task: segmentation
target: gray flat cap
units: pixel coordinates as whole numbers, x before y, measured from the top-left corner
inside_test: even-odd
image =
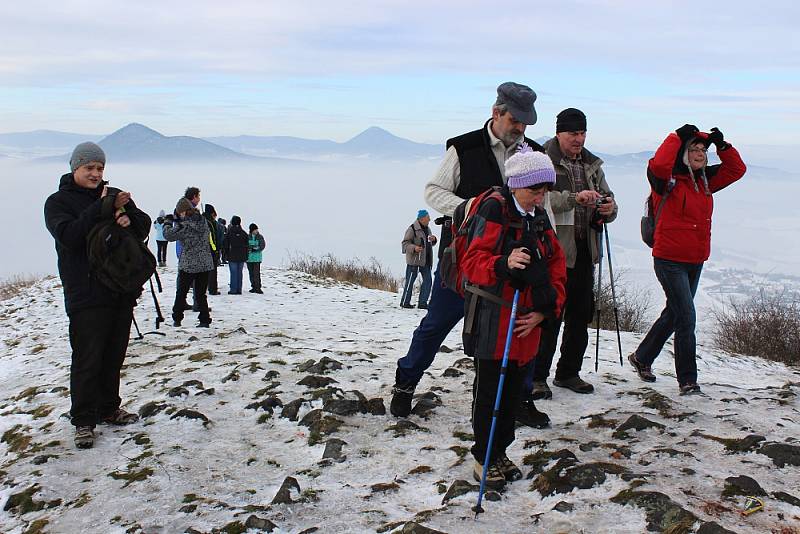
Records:
[[[498,86],[497,91],[497,103],[501,103],[506,104],[514,119],[527,125],[534,125],[538,119],[534,105],[537,95],[530,87],[512,82],[505,82]]]

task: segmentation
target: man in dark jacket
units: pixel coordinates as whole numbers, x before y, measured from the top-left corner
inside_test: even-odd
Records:
[[[217,266],[219,265],[221,244],[218,238],[218,225],[216,221],[217,214],[213,205],[205,204],[204,215],[209,231],[209,248],[210,246],[213,262],[213,269],[209,271],[208,284],[208,295],[219,295],[217,277]]]
[[[241,228],[241,218],[238,216],[232,216],[230,225],[225,242],[225,249],[228,260],[230,275],[230,287],[229,294],[242,294],[242,281],[244,265],[247,261],[249,249],[249,235]]]
[[[505,182],[505,160],[516,152],[518,145],[524,141],[533,149],[542,152],[542,147],[534,141],[524,137],[526,126],[536,124],[537,117],[534,105],[536,94],[529,87],[507,81],[498,87],[496,101],[492,108],[492,117],[482,128],[448,140],[446,155],[433,179],[426,185],[425,198],[429,205],[446,216],[452,217],[454,209],[464,200],[475,196],[494,186],[502,186]],[[396,417],[405,417],[410,413],[414,391],[424,372],[431,364],[443,341],[464,315],[464,299],[457,293],[443,286],[437,267],[427,314],[414,332],[407,354],[398,361],[390,410]],[[531,425],[542,427],[549,424],[549,417],[539,412],[531,403],[524,408],[529,420],[536,421]],[[444,225],[439,254],[450,243],[449,225]]]
[[[48,197],[44,208],[45,224],[55,240],[59,272],[64,292],[66,314],[69,318],[69,337],[72,350],[72,360],[70,372],[71,420],[76,429],[75,443],[78,448],[91,448],[94,442],[94,428],[97,423],[123,425],[136,422],[139,417],[120,408],[120,372],[126,353],[135,303],[141,291],[134,294],[115,293],[100,283],[90,270],[87,248],[87,237],[92,229],[106,217],[113,217],[119,226],[130,229],[137,238],[144,240],[149,232],[151,219],[135,206],[130,193],[108,187],[103,178],[106,156],[98,145],[88,142],[80,144],[74,149],[70,161],[71,172],[61,177],[59,190]]]

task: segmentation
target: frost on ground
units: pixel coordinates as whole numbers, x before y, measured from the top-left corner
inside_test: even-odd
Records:
[[[194,316],[188,313],[182,328],[161,325],[166,336],[149,335],[131,342],[122,382],[124,407],[143,416],[139,423],[126,427],[101,426],[94,449],[79,452],[72,444],[73,430],[67,419],[70,353],[58,279],[43,280],[18,297],[0,303],[0,531],[16,534],[42,532],[154,533],[271,531],[276,532],[627,532],[800,532],[800,369],[699,347],[702,396],[678,397],[671,357],[666,353],[656,362],[657,383],[643,384],[627,364],[620,368],[614,332],[601,332],[600,372],[594,373],[592,340],[582,375],[597,386],[595,395],[581,396],[555,387],[554,399],[538,404],[554,421],[548,430],[519,429],[510,454],[528,476],[484,502],[485,513],[475,520],[476,483],[472,479],[470,408],[472,365],[461,350],[458,330],[451,334],[419,388],[415,413],[405,421],[386,415],[397,358],[405,354],[411,333],[424,312],[399,309],[397,295],[313,278],[301,273],[265,268],[263,294],[211,296],[212,329],[193,328]],[[135,313],[143,332],[153,329],[153,305],[147,292]],[[175,271],[162,271],[165,288],[160,301],[167,315],[172,302]],[[760,496],[765,509],[745,517],[740,513],[747,496]],[[625,354],[634,348],[640,335],[622,334]]]

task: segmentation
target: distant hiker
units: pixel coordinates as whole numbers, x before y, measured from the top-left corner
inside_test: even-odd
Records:
[[[213,266],[213,260],[209,244],[209,229],[204,218],[188,199],[183,197],[178,200],[175,211],[179,218],[171,225],[165,225],[164,232],[165,238],[169,241],[181,241],[183,245],[181,256],[178,265],[178,274],[175,299],[172,311],[173,326],[180,327],[184,316],[186,297],[190,288],[195,287],[195,296],[199,309],[199,327],[209,327],[211,322],[206,292],[208,283],[209,272]]]
[[[262,261],[262,252],[265,248],[265,242],[264,238],[259,231],[258,226],[254,223],[250,223],[249,228],[248,250],[247,265],[251,289],[248,292],[262,294],[260,265]]]
[[[163,230],[165,214],[164,210],[161,210],[156,220],[153,224],[156,234],[155,238],[157,246],[157,261],[159,267],[164,267],[168,264],[166,263],[167,253],[167,242],[163,235]]]
[[[431,269],[433,261],[433,247],[438,239],[431,233],[429,226],[430,218],[428,211],[423,209],[418,211],[416,219],[406,230],[402,243],[402,252],[405,253],[407,266],[404,286],[401,301],[401,308],[414,308],[410,303],[417,274],[421,273],[423,281],[420,290],[417,308],[427,309],[429,296],[431,289]]]
[[[225,238],[227,234],[227,224],[226,220],[222,218],[217,218],[217,242],[220,249],[220,265],[223,265],[227,263],[227,258],[225,250]]]
[[[523,140],[536,151],[543,148],[523,135],[527,125],[535,124],[537,118],[534,106],[536,95],[529,87],[507,81],[497,88],[497,97],[492,109],[492,117],[479,129],[448,140],[446,154],[436,173],[425,189],[425,199],[430,206],[451,218],[455,208],[466,199],[476,196],[493,186],[502,186],[505,182],[505,162]],[[424,372],[431,364],[444,339],[464,315],[463,298],[457,293],[443,286],[437,266],[428,311],[414,332],[407,354],[397,362],[390,412],[397,417],[406,417],[410,413],[414,391]],[[449,223],[443,226],[440,251],[450,243]]]
[[[522,477],[521,471],[505,454],[514,439],[516,413],[521,401],[526,364],[532,361],[537,352],[541,333],[547,323],[556,321],[565,299],[566,268],[564,255],[543,206],[546,194],[557,178],[549,157],[526,146],[504,162],[507,184],[496,198],[492,196],[482,202],[469,227],[469,244],[461,264],[465,282],[464,352],[475,361],[472,418],[475,442],[471,450],[476,462],[473,471],[474,479],[481,481],[484,462],[488,460],[487,486],[497,488]],[[515,289],[520,291],[516,320],[509,349],[507,370],[503,373],[502,365]],[[498,417],[490,458],[485,458],[493,416]],[[493,414],[501,374],[505,374],[499,413]]]
[[[209,247],[212,255],[213,267],[209,272],[208,283],[208,295],[219,295],[217,276],[217,269],[220,259],[220,251],[221,245],[218,239],[218,225],[216,221],[217,214],[213,205],[205,204],[204,215],[209,231]]]
[[[103,177],[106,159],[103,150],[95,143],[87,142],[76,146],[70,158],[70,172],[61,177],[58,191],[49,196],[44,207],[45,224],[53,237],[58,258],[58,267],[64,293],[65,307],[69,320],[69,337],[72,353],[70,372],[71,420],[76,429],[74,441],[78,448],[93,447],[95,425],[99,423],[126,425],[137,421],[139,417],[120,408],[120,371],[126,355],[134,307],[141,290],[128,294],[115,293],[92,277],[87,250],[87,238],[94,227],[104,221],[116,219],[116,224],[131,231],[142,242],[149,233],[151,219],[134,204],[130,193],[108,186]]]
[[[566,300],[563,319],[552,322],[543,333],[538,355],[527,371],[524,395],[525,399],[547,399],[553,397],[547,382],[562,321],[564,325],[559,358],[553,384],[580,393],[593,393],[594,387],[579,376],[588,342],[588,326],[592,320],[594,304],[594,266],[599,261],[597,228],[602,228],[602,223],[615,221],[617,207],[602,168],[603,161],[585,148],[587,121],[583,112],[574,108],[568,108],[558,113],[556,121],[556,135],[544,144],[544,148],[553,163],[556,174],[556,182],[549,196],[554,215],[557,235],[566,257],[567,273]]]
[[[241,228],[241,218],[234,215],[231,219],[231,223],[229,227],[225,242],[225,247],[230,273],[230,288],[227,294],[242,294],[242,281],[244,265],[247,262],[249,249],[249,235]]]
[[[681,394],[700,393],[697,381],[695,322],[696,314],[693,299],[698,285],[703,265],[710,255],[711,224],[713,208],[713,194],[740,179],[746,173],[746,167],[737,151],[716,127],[709,133],[701,132],[695,125],[686,124],[668,135],[649,162],[647,172],[651,190],[650,199],[655,209],[663,200],[664,206],[656,222],[653,256],[655,273],[666,295],[666,306],[638,347],[628,358],[643,381],[652,382],[657,379],[650,368],[669,337],[674,333],[675,370]],[[721,164],[708,167],[707,150],[710,144],[714,144]]]

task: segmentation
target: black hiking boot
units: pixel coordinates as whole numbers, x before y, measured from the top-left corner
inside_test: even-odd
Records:
[[[701,390],[700,386],[696,383],[687,383],[679,386],[681,396],[686,395],[691,395],[700,394]]]
[[[554,385],[560,387],[565,388],[577,393],[585,394],[594,393],[594,386],[577,376],[568,379],[560,379],[556,378],[553,382]]]
[[[411,413],[413,396],[415,388],[415,386],[402,387],[395,385],[392,390],[393,395],[390,404],[390,413],[396,417],[406,417]]]
[[[401,304],[400,307],[403,308],[408,309],[412,309],[416,306],[409,304]]]
[[[547,414],[539,411],[535,406],[533,399],[524,399],[517,409],[516,418],[517,423],[521,425],[539,429],[547,428],[550,424],[550,419]]]
[[[533,382],[533,387],[531,395],[534,400],[551,399],[552,397],[552,392],[545,380],[539,381],[537,380]]]

